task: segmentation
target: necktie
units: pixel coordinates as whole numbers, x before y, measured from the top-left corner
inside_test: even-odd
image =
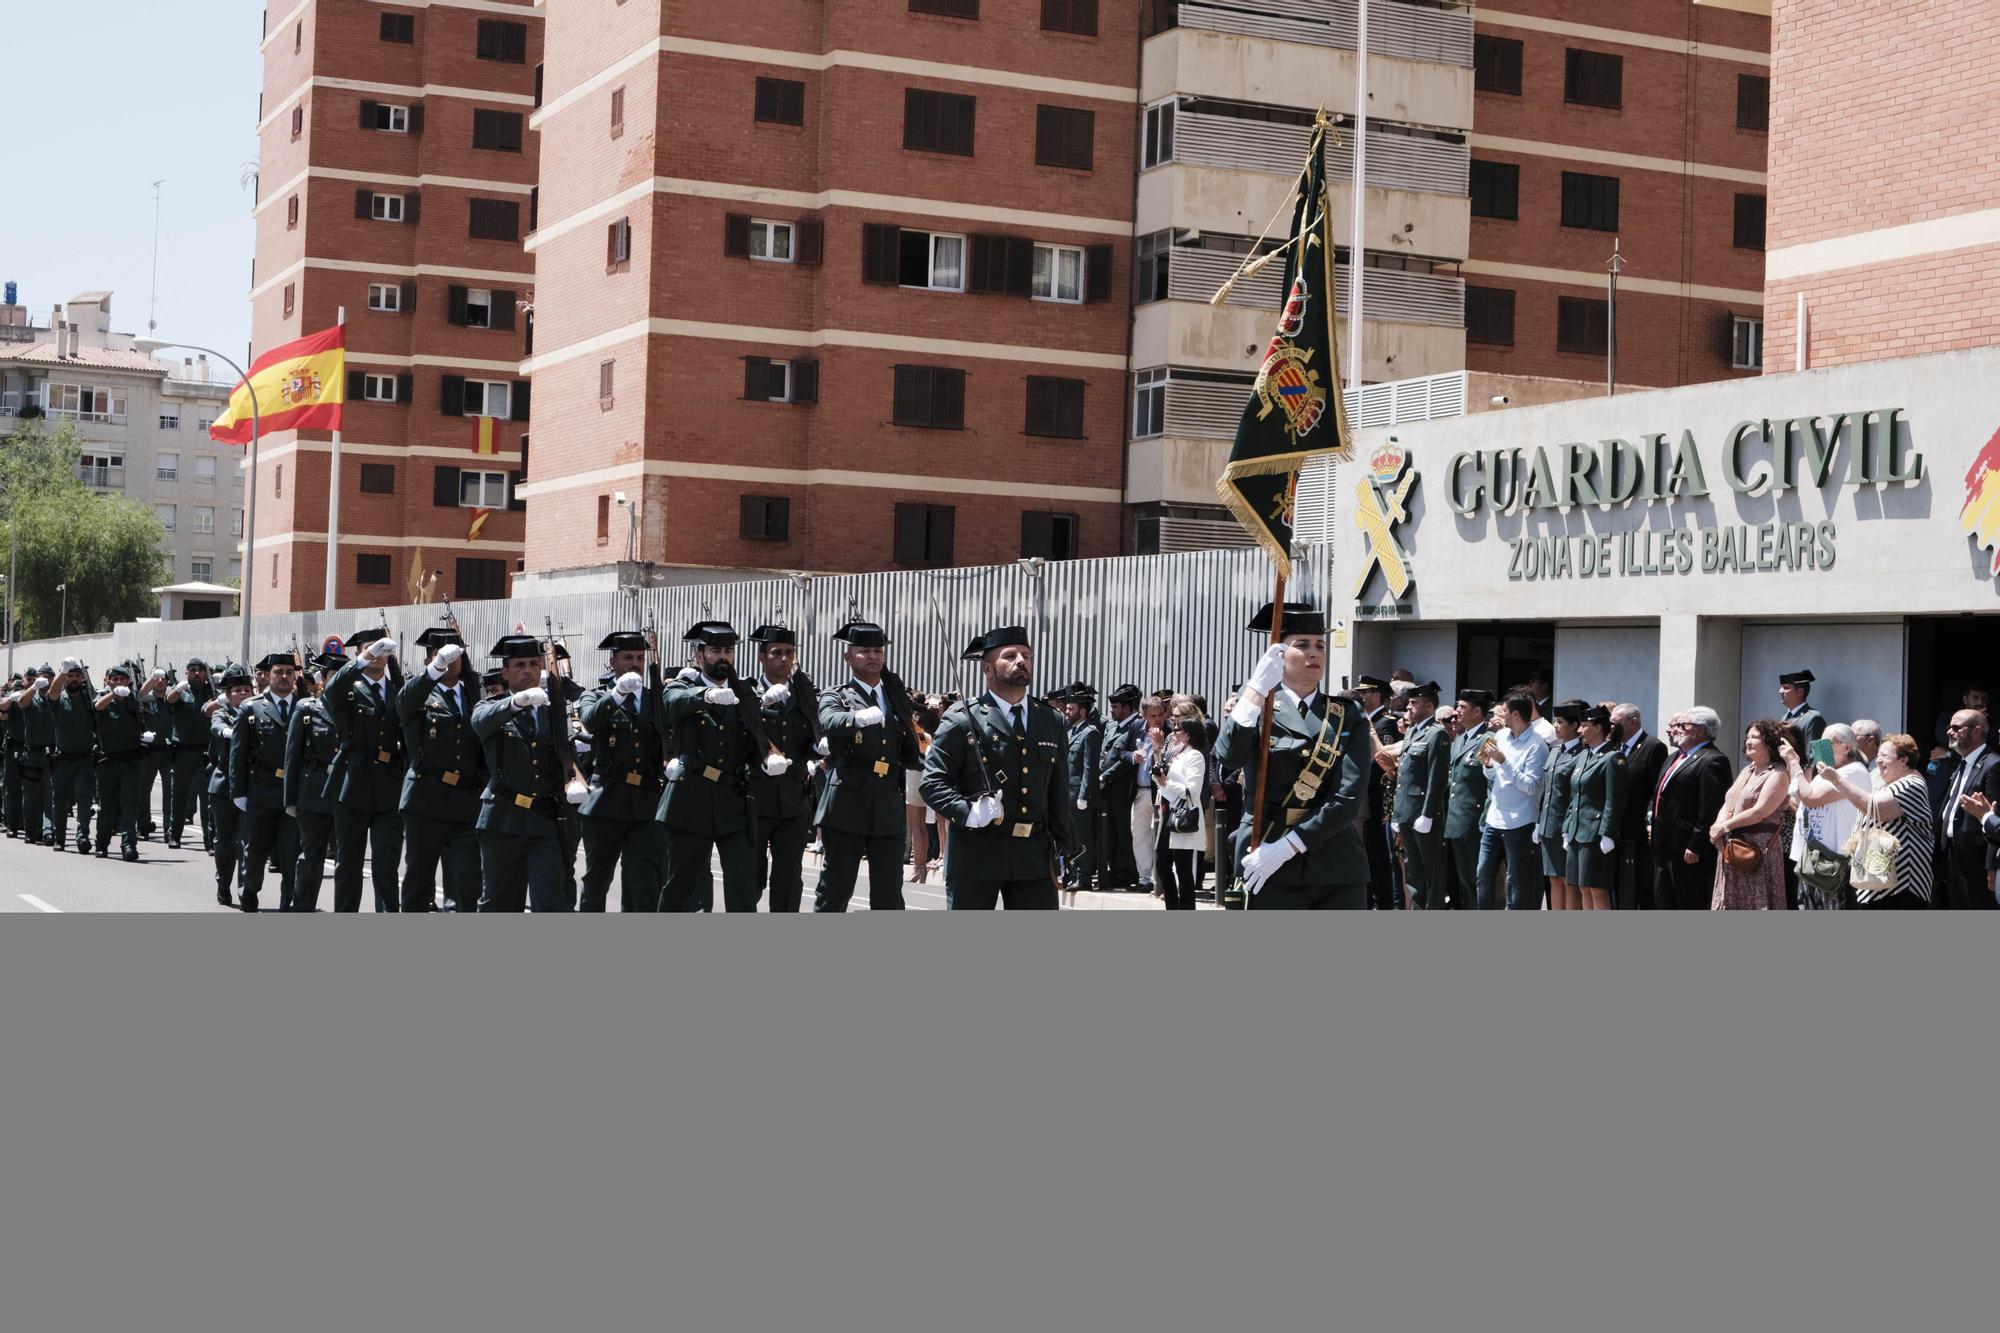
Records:
[[[280,711],[281,723],[288,726],[290,713],[290,700],[287,698],[280,700]]]
[[[1659,809],[1666,786],[1681,764],[1691,755],[1692,751],[1683,750],[1677,752],[1671,761],[1664,769],[1656,790],[1653,806],[1653,820],[1657,823]]]
[[[1948,837],[1955,833],[1956,823],[1959,812],[1959,801],[1964,795],[1968,786],[1972,767],[1971,760],[1962,760],[1959,771],[1952,785],[1950,795],[1945,806],[1946,823],[1945,828]]]
[[[1013,734],[1018,738],[1024,738],[1026,733],[1023,709],[1021,704],[1017,703],[1011,707],[1013,722]]]
[[[635,718],[638,716],[638,704],[636,696],[627,696],[625,703],[626,712]]]

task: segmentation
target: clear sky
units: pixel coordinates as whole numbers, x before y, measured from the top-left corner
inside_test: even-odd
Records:
[[[253,254],[252,189],[239,180],[256,157],[262,0],[4,0],[0,5],[0,41],[8,86],[9,170],[0,213],[0,280],[19,283],[19,299],[44,321],[50,307],[86,290],[111,290],[113,329],[143,335],[148,320],[154,218],[152,182],[162,177],[157,320],[160,334],[216,348],[240,359],[249,335],[249,271]]]

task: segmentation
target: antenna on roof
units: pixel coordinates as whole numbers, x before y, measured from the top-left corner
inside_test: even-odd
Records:
[[[152,285],[150,297],[148,329],[149,337],[157,331],[157,283],[161,206],[161,188],[165,178],[152,182],[155,195],[155,231],[153,245],[152,274]]]

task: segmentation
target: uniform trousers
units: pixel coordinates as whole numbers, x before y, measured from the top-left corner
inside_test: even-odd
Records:
[[[297,831],[297,852],[293,877],[292,910],[299,912],[316,912],[324,876],[325,860],[335,821],[334,813],[309,810],[301,806],[296,817]]]
[[[257,910],[267,865],[275,854],[280,870],[280,911],[292,911],[298,847],[298,822],[282,810],[253,807],[241,815],[244,848],[240,873],[242,886],[241,905],[244,911]]]
[[[713,836],[670,828],[666,831],[666,856],[664,881],[658,911],[686,913],[704,910],[704,902],[712,901],[711,852],[719,858],[722,869],[725,909],[731,912],[755,912],[759,895],[758,853],[751,829]]]
[[[1150,784],[1136,787],[1130,812],[1130,841],[1133,853],[1137,883],[1141,886],[1152,886],[1155,864],[1155,790]]]
[[[1385,821],[1372,815],[1364,816],[1361,830],[1370,865],[1368,905],[1373,910],[1397,910],[1402,906],[1389,830]]]
[[[146,778],[146,755],[104,757],[97,765],[96,780],[100,805],[96,848],[101,853],[107,852],[114,830],[120,840],[121,852],[129,859],[136,859],[139,821],[142,813]]]
[[[574,907],[568,891],[568,877],[562,863],[564,842],[556,832],[528,835],[479,830],[477,836],[484,889],[478,904],[479,912],[519,913],[530,907],[536,912],[570,912]]]
[[[1449,891],[1452,907],[1457,910],[1471,910],[1478,906],[1478,881],[1477,877],[1481,836],[1479,827],[1475,827],[1470,833],[1446,838],[1446,852],[1453,874],[1452,885]]]
[[[22,812],[21,795],[21,770],[19,760],[14,753],[8,752],[0,766],[0,820],[10,832],[18,833],[21,829]]]
[[[1650,910],[1656,907],[1653,892],[1655,879],[1650,844],[1640,838],[1622,839],[1617,851],[1619,869],[1614,907],[1623,910]]]
[[[242,837],[242,816],[227,795],[225,790],[207,797],[214,811],[214,842],[212,853],[216,868],[218,901],[228,901],[237,879],[243,852]]]
[[[803,887],[803,859],[809,836],[809,817],[803,813],[787,818],[759,824],[759,890],[769,889],[768,911],[775,913],[796,913],[801,910]]]
[[[1405,854],[1405,871],[1415,906],[1425,910],[1444,910],[1450,871],[1443,834],[1434,826],[1429,833],[1418,833],[1412,822],[1404,825],[1401,833]]]
[[[1058,889],[1047,876],[1031,880],[1005,880],[954,878],[947,874],[946,885],[947,910],[989,910],[1002,906],[1007,910],[1056,910],[1058,906]]]
[[[199,812],[204,842],[210,841],[210,815],[205,801],[200,799],[206,793],[205,750],[200,748],[176,749],[169,754],[163,769],[165,793],[167,839],[170,846],[180,846],[186,826]]]
[[[580,836],[586,863],[578,911],[602,913],[606,910],[609,886],[614,872],[620,874],[621,912],[658,912],[663,883],[667,838],[665,828],[655,818],[626,819],[589,815],[580,817]]]
[[[855,887],[861,862],[865,856],[869,869],[869,905],[871,910],[905,910],[902,888],[906,838],[903,832],[886,835],[866,835],[821,828],[824,862],[815,897],[814,912],[847,912]]]
[[[442,871],[445,911],[476,912],[480,893],[480,853],[476,827],[472,822],[440,819],[405,810],[403,814],[404,832],[404,866],[401,887],[401,911],[420,912],[435,910],[438,878]]]
[[[167,749],[153,749],[144,752],[138,761],[141,783],[137,807],[137,829],[142,836],[150,837],[158,827],[154,821],[154,793],[164,766],[171,754]]]
[[[38,844],[45,842],[46,826],[46,798],[49,782],[48,765],[45,756],[38,755],[24,756],[19,760],[21,829],[27,841]]]
[[[1073,890],[1089,890],[1097,870],[1096,818],[1093,810],[1079,810],[1073,817],[1075,845],[1064,861],[1064,886]]]
[[[398,877],[403,832],[401,812],[393,809],[371,811],[356,809],[350,802],[337,803],[334,818],[335,869],[334,874],[334,911],[339,912],[359,912],[365,851],[373,857],[369,877],[373,885],[376,912],[397,912],[400,905]]]
[[[1347,884],[1309,884],[1280,886],[1268,884],[1258,893],[1249,896],[1249,907],[1253,910],[1366,910],[1368,903],[1368,885],[1364,883]]]
[[[89,845],[92,804],[95,797],[95,771],[92,757],[86,754],[81,756],[57,756],[53,761],[54,788],[51,797],[49,828],[53,840],[60,846],[68,843],[67,833],[71,811],[75,810],[77,823],[76,841],[80,848]]]

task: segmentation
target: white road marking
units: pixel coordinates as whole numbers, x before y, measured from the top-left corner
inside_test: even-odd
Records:
[[[61,910],[33,894],[22,893],[18,895],[20,899],[44,913],[60,914]]]

